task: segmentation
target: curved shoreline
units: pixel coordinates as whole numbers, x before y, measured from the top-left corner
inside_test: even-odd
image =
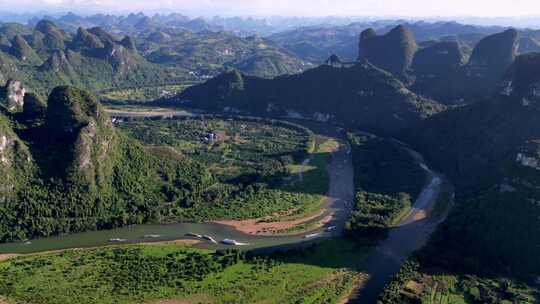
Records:
[[[443,186],[451,187],[451,185],[444,176],[431,170],[425,163],[420,154],[414,151],[410,150],[413,155],[417,157],[418,164],[428,173],[429,180],[411,208],[390,231],[388,237],[377,245],[372,252],[364,261],[361,266],[362,270],[368,274],[369,278],[359,286],[356,289],[346,302],[351,304],[376,303],[378,297],[387,285],[399,271],[402,265],[411,254],[425,245],[430,235],[434,232],[437,227],[445,218],[446,214],[439,218],[434,218],[432,215],[433,208],[437,203],[439,195],[443,190]]]

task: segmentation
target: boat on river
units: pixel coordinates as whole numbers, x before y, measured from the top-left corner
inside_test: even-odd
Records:
[[[246,246],[250,244],[248,243],[242,243],[235,240],[229,239],[225,239],[221,241],[222,244],[234,246]]]
[[[217,242],[213,237],[206,235],[202,235],[202,238],[211,242],[212,243],[217,244]]]
[[[199,238],[203,238],[203,236],[199,234],[193,233],[186,233],[185,235],[186,237]]]
[[[336,226],[330,226],[325,229],[326,232],[330,232],[336,229],[338,227]]]
[[[161,237],[161,235],[157,234],[151,234],[147,235],[142,236],[147,239],[153,239]]]
[[[127,240],[128,239],[116,238],[113,238],[109,239],[109,242],[115,243],[126,242]]]
[[[320,235],[320,233],[312,233],[314,234],[309,234],[304,236],[304,238],[305,238],[307,239],[316,237]]]

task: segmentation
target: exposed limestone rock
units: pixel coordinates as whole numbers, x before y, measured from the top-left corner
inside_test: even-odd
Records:
[[[22,110],[24,105],[24,99],[26,92],[25,88],[23,87],[21,82],[11,79],[7,81],[5,87],[5,91],[8,111],[17,112]]]

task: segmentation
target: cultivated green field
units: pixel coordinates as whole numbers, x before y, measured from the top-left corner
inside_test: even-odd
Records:
[[[311,303],[335,303],[349,292],[353,285],[364,276],[354,269],[367,251],[346,241],[335,240],[284,255],[258,256],[246,255],[236,251],[207,251],[172,245],[147,245],[116,247],[86,250],[74,250],[35,256],[19,257],[0,263],[0,294],[8,298],[9,302],[26,302],[38,304],[89,303],[156,303],[160,299],[177,299],[182,301],[170,303]]]

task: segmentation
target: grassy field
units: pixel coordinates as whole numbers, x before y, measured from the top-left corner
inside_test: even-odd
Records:
[[[237,251],[214,252],[171,245],[149,246],[130,246],[85,250],[74,250],[37,256],[19,257],[0,263],[0,295],[6,296],[12,302],[26,302],[38,304],[87,303],[157,303],[161,299],[175,299],[187,303],[338,303],[364,275],[354,270],[366,251],[347,241],[335,240],[295,252],[270,256],[245,256]]]

